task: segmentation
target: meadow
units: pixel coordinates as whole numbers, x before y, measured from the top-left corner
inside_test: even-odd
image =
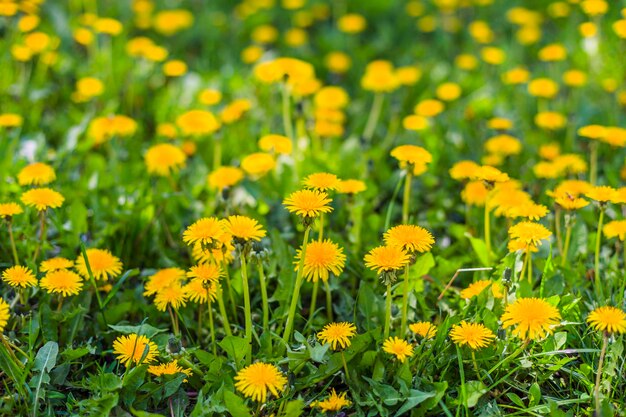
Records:
[[[126,0],[0,0],[0,416],[369,416],[626,416],[624,336],[626,325],[626,0],[359,0]]]

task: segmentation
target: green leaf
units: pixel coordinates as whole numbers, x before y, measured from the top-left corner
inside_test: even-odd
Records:
[[[224,402],[227,409],[233,416],[242,417],[252,417],[252,414],[250,412],[243,399],[232,392],[225,390],[224,393]]]
[[[135,409],[132,407],[130,407],[131,414],[136,417],[163,417],[163,415],[159,414],[152,413],[144,411],[140,411]]]
[[[475,407],[481,397],[487,392],[487,388],[482,382],[478,381],[470,381],[465,383],[466,390],[467,400],[467,406],[470,408]]]
[[[179,373],[174,378],[167,381],[164,385],[164,398],[167,398],[173,395],[178,389],[183,382],[187,377],[187,375],[183,373]]]
[[[147,324],[143,324],[138,326],[118,325],[107,325],[112,329],[118,332],[125,334],[133,334],[144,335],[150,339],[157,334],[167,332],[167,329],[159,329],[154,327]]]
[[[293,400],[288,402],[285,407],[283,417],[299,417],[303,413],[305,405],[304,401],[299,399]]]
[[[219,344],[224,350],[229,358],[238,366],[243,360],[245,356],[247,347],[247,343],[245,339],[240,337],[234,336],[226,336]]]
[[[433,256],[431,252],[427,252],[417,258],[415,264],[410,268],[411,278],[417,280],[421,279],[423,276],[427,275],[430,270],[435,266],[435,261]]]
[[[507,397],[516,405],[522,408],[525,408],[525,405],[522,400],[517,394],[513,393],[506,393]]]
[[[7,350],[4,344],[0,342],[0,369],[12,380],[17,391],[24,399],[27,395],[25,389],[28,389],[24,384],[26,377],[26,375],[23,369],[21,362],[16,362],[11,354]],[[0,337],[4,337],[2,334]]]
[[[408,411],[411,410],[428,399],[436,396],[436,391],[427,392],[411,389],[405,403],[398,410],[395,415],[397,417],[402,415]]]
[[[539,404],[539,403],[541,399],[541,391],[539,386],[536,382],[531,385],[531,386],[529,390],[529,407],[533,407]]]
[[[61,352],[61,356],[67,361],[72,361],[80,358],[88,354],[95,354],[95,347],[91,346],[82,346],[84,347],[72,348],[68,348]]]
[[[127,279],[134,276],[139,275],[139,269],[132,269],[125,272],[117,281],[103,302],[103,309],[108,304],[117,293]]]
[[[480,262],[482,266],[487,267],[491,266],[488,259],[489,259],[486,245],[484,240],[472,237],[469,233],[466,233],[466,237],[470,240],[471,245]]]
[[[58,353],[58,343],[49,340],[42,348],[40,348],[36,356],[33,369],[37,374],[34,378],[35,395],[33,403],[33,416],[37,416],[38,402],[42,385],[49,383],[50,379],[48,373],[55,367]]]

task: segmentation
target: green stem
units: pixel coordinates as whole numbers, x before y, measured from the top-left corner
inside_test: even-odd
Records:
[[[403,338],[406,333],[408,310],[409,283],[409,266],[408,263],[405,267],[404,276],[402,306],[401,331],[401,335]]]
[[[626,241],[622,241],[623,251],[623,268],[625,272],[625,275],[622,281],[620,292],[618,295],[618,302],[617,304],[618,308],[623,309],[624,292],[626,291]]]
[[[324,231],[324,213],[322,213],[320,214],[319,223],[319,227],[318,240],[320,243],[323,239]]]
[[[197,331],[197,340],[201,342],[201,337],[203,321],[203,304],[200,302],[198,306],[198,310]],[[207,298],[207,302],[208,304],[208,300]]]
[[[172,307],[168,305],[167,309],[170,316],[175,336],[178,336],[179,334],[179,327],[177,317],[176,318],[171,308]]]
[[[458,363],[460,376],[461,380],[461,396],[457,410],[457,416],[459,413],[459,408],[462,404],[465,411],[465,415],[469,417],[469,410],[467,402],[467,398],[465,382],[465,377],[463,365],[462,358],[460,350],[458,346],[456,346]]]
[[[301,285],[302,287],[304,265],[304,261],[306,254],[306,250],[308,242],[310,230],[310,226],[307,226],[305,230],[302,247],[300,260],[299,262],[295,285],[291,300],[290,307],[282,339],[287,345],[291,338],[299,296]]]
[[[367,120],[365,129],[363,134],[363,138],[368,142],[370,141],[373,136],[382,108],[384,97],[383,93],[376,93],[374,97],[371,109]]]
[[[528,265],[528,279],[529,283],[532,283],[533,268],[532,265],[532,255],[530,249],[527,249]]]
[[[595,415],[600,415],[600,408],[601,404],[600,399],[600,387],[602,376],[603,365],[608,344],[608,337],[607,333],[604,333],[603,338],[603,344],[601,350],[598,366],[595,384],[594,390],[595,408]]]
[[[349,375],[349,373],[346,360],[344,354],[343,349],[341,352],[342,363],[344,368],[346,378],[346,382],[348,382],[350,380]]]
[[[563,253],[563,243],[562,239],[561,222],[561,210],[558,206],[555,211],[555,229],[557,244],[558,249],[561,254]]]
[[[225,334],[228,336],[232,336],[232,332],[230,328],[230,324],[227,316],[225,307],[223,299],[223,293],[222,289],[220,285],[219,284],[217,288],[218,294],[217,293],[218,304],[219,310],[222,317],[223,327],[224,325]]]
[[[402,220],[403,224],[408,224],[409,220],[410,195],[411,190],[412,174],[411,170],[407,170],[404,189],[403,201],[402,216]]]
[[[13,256],[15,265],[19,265],[19,258],[17,252],[12,229],[12,221],[8,221],[8,230]]]
[[[567,261],[570,244],[571,241],[572,227],[571,221],[567,221],[566,224],[566,229],[565,242],[562,254],[561,263],[562,268],[566,265]]]
[[[290,93],[287,85],[284,83],[282,90],[282,109],[283,123],[286,136],[290,138],[293,142],[294,138],[294,134],[291,119],[291,112]]]
[[[491,263],[491,248],[490,225],[490,209],[488,204],[485,204],[484,219],[484,227],[485,241],[487,253],[487,257],[488,263]]]
[[[471,353],[473,365],[478,378],[481,381],[479,382],[483,382],[483,379],[478,366],[474,350],[473,349]]]
[[[214,321],[212,307],[210,300],[207,293],[207,303],[209,318],[209,323],[211,338],[212,348],[213,354],[217,356],[217,347],[215,334]]]
[[[309,325],[312,320],[314,316],[317,302],[317,296],[319,285],[319,280],[315,280],[313,283],[313,287],[312,291],[310,307],[309,316]]]
[[[600,207],[600,213],[598,223],[595,245],[594,268],[594,275],[596,290],[596,292],[600,298],[603,298],[603,291],[600,278],[600,253],[602,230],[604,218],[604,207]]]
[[[44,243],[45,239],[45,230],[46,226],[45,219],[45,210],[41,210],[43,211],[40,211],[40,230],[38,242],[33,256],[33,264],[36,264],[37,260],[40,250]]]
[[[259,258],[258,267],[259,279],[260,283],[262,300],[262,314],[263,330],[266,331],[269,329],[269,308],[267,291],[266,282],[266,278],[264,272],[262,261]]]
[[[521,271],[520,270],[519,281],[521,281],[522,280],[526,272],[526,270],[530,256],[529,255],[529,250],[527,250],[525,254],[523,263]]]
[[[595,185],[597,180],[597,169],[598,149],[598,145],[596,141],[592,140],[590,144],[590,181],[591,185]]]
[[[326,302],[327,318],[329,322],[333,322],[333,314],[332,299],[332,295],[331,288],[328,281],[324,281],[325,286],[326,298]]]
[[[246,366],[251,364],[252,338],[252,328],[251,307],[247,269],[246,259],[244,254],[240,252],[242,286],[244,298],[245,322],[245,337],[247,345],[246,356]]]
[[[224,266],[225,280],[226,283],[229,300],[230,305],[235,323],[238,323],[238,318],[235,301],[234,299],[232,287],[230,277],[228,266],[226,262],[224,262]]]
[[[213,163],[213,171],[221,166],[222,152],[222,141],[220,138],[216,137],[214,140],[214,144]]]
[[[391,284],[389,283],[386,288],[386,307],[385,312],[384,335],[384,341],[389,337],[391,320],[391,303],[392,299],[391,288]]]

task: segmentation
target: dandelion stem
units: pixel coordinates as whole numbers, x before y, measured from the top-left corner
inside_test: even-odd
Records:
[[[591,185],[595,185],[597,180],[597,168],[598,150],[598,146],[597,142],[593,141],[590,144],[590,172],[589,176]]]
[[[473,365],[478,378],[481,381],[479,382],[484,382],[478,366],[475,354],[476,353],[472,350],[471,354],[472,358]]]
[[[262,300],[262,316],[263,330],[266,331],[269,329],[269,308],[267,290],[265,272],[264,274],[263,263],[259,258],[258,265],[258,269]]]
[[[598,222],[598,224],[595,245],[594,270],[594,275],[596,291],[597,295],[601,298],[603,298],[603,292],[600,277],[600,249],[601,243],[602,229],[604,218],[604,207],[601,207]]]
[[[626,241],[624,241],[623,243],[622,241],[623,251],[623,268],[625,272],[625,275],[622,281],[622,283],[620,291],[618,295],[618,301],[617,305],[620,309],[622,306],[624,298],[624,293],[626,290]]]
[[[12,221],[8,221],[8,230],[11,247],[15,265],[19,265],[19,259],[16,248],[12,227]]]
[[[171,308],[172,307],[168,305],[167,309],[171,319],[172,323],[173,329],[175,336],[178,336],[179,334],[179,329],[177,317],[176,318]]]
[[[223,290],[222,292],[221,286],[218,285],[217,290],[218,292],[217,297],[218,301],[218,305],[220,312],[221,317],[222,315],[222,320],[225,332],[227,336],[232,336],[232,331],[231,333],[230,324],[227,315],[223,299]]]
[[[294,140],[294,133],[292,124],[291,119],[291,110],[290,95],[289,90],[286,84],[283,84],[282,93],[282,109],[283,123],[286,136],[293,140]]]
[[[212,307],[209,295],[207,290],[207,306],[209,318],[209,325],[211,337],[212,349],[214,355],[217,355],[217,349],[215,333],[214,322]]]
[[[528,279],[529,283],[532,283],[533,268],[532,267],[532,255],[530,249],[527,249],[528,264],[527,266],[528,274]]]
[[[566,218],[566,228],[565,241],[561,259],[561,266],[563,267],[566,265],[567,261],[570,244],[572,231],[572,224],[571,219]]]
[[[41,210],[43,211],[40,211],[40,229],[38,242],[33,256],[33,262],[35,265],[41,248],[45,239],[45,232],[46,234],[45,225],[46,227],[45,218],[45,210]]]
[[[563,254],[563,243],[562,239],[561,222],[561,215],[562,211],[558,206],[555,211],[555,229],[557,244],[558,250],[559,248],[559,253]]]
[[[331,288],[329,284],[328,280],[324,282],[325,286],[326,298],[326,302],[327,318],[329,322],[333,322],[333,319],[332,296]]]
[[[602,373],[605,356],[608,344],[608,334],[605,332],[603,336],[603,344],[601,350],[598,366],[594,390],[595,407],[595,411],[596,411],[595,415],[600,415],[600,408],[601,404],[600,399],[600,386],[602,378]]]
[[[521,281],[522,280],[525,274],[529,259],[530,258],[528,249],[525,254],[523,263],[521,271],[520,270],[519,281]]]
[[[391,320],[391,303],[392,299],[391,288],[391,283],[387,284],[386,297],[385,323],[384,324],[384,340],[385,340],[389,337]]]
[[[216,137],[214,140],[214,144],[213,163],[213,168],[214,170],[220,167],[221,166],[222,150],[222,142],[220,138]]]
[[[229,301],[232,311],[233,317],[236,323],[238,322],[236,307],[236,306],[233,294],[232,288],[229,271],[226,263],[224,262],[225,281],[226,281],[228,295],[229,297]]]
[[[491,248],[490,225],[490,209],[488,204],[485,204],[484,219],[484,229],[485,241],[487,253],[487,260],[490,265],[491,262]]]
[[[458,345],[456,348],[457,352],[457,356],[460,376],[461,380],[461,397],[458,402],[459,404],[457,408],[457,415],[459,414],[459,410],[462,403],[465,410],[465,415],[470,416],[467,402],[467,398],[465,382],[465,377],[462,359],[461,353]]]
[[[296,310],[299,298],[300,289],[302,285],[303,277],[304,263],[310,230],[310,226],[307,226],[305,230],[304,235],[300,259],[299,261],[297,275],[289,311],[282,339],[287,345],[290,341],[293,328]]]
[[[411,191],[412,174],[410,170],[407,170],[405,181],[404,192],[403,197],[402,220],[403,224],[408,224],[409,220],[410,195]]]
[[[324,213],[321,213],[319,219],[319,226],[318,241],[320,241],[320,243],[323,239],[324,231]]]
[[[407,320],[408,312],[408,305],[409,283],[409,267],[408,263],[405,267],[404,274],[403,292],[402,307],[401,330],[401,334],[403,338],[406,333]]]
[[[242,286],[244,298],[245,322],[245,337],[247,344],[247,349],[245,357],[246,359],[246,365],[250,365],[251,361],[252,339],[252,329],[251,306],[249,288],[248,278],[247,273],[247,266],[245,256],[241,251],[240,254]]]
[[[312,291],[310,307],[309,314],[309,323],[313,319],[315,312],[317,301],[317,296],[319,285],[319,280],[317,280],[313,282],[313,287]]]
[[[384,97],[383,93],[377,93],[374,97],[371,109],[368,117],[363,135],[364,139],[369,142],[373,136],[382,108]]]
[[[341,356],[344,369],[346,378],[346,382],[348,382],[350,380],[349,373],[346,360],[344,355],[344,351],[342,349],[341,354]]]

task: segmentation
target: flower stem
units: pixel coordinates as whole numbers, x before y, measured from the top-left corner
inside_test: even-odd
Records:
[[[465,377],[462,359],[461,353],[458,345],[456,348],[457,352],[457,356],[460,376],[461,382],[461,397],[459,402],[458,400],[457,415],[458,415],[459,408],[462,404],[465,410],[465,415],[469,417],[469,410],[467,402],[467,398],[465,382]]]
[[[590,181],[591,185],[595,185],[597,178],[597,169],[598,149],[598,145],[596,141],[591,141],[590,146]]]
[[[404,192],[403,197],[402,220],[403,224],[408,224],[409,220],[410,195],[411,190],[412,174],[410,170],[407,170],[405,181]]]
[[[333,322],[333,314],[332,299],[332,295],[331,288],[329,284],[328,280],[324,282],[325,286],[326,298],[326,302],[327,318],[329,322]]]
[[[562,239],[561,222],[561,213],[562,211],[558,206],[555,211],[555,229],[557,244],[558,250],[559,248],[559,253],[563,254],[563,243]]]
[[[341,356],[344,369],[346,378],[346,382],[348,382],[350,380],[349,375],[349,373],[346,360],[344,354],[343,349],[341,352]]]
[[[401,331],[402,338],[406,333],[407,320],[408,312],[408,305],[409,283],[409,266],[408,263],[405,267],[404,276],[403,294],[402,305]]]
[[[220,167],[221,166],[222,152],[222,142],[221,138],[218,137],[214,139],[214,143],[213,164],[213,168],[214,170]]]
[[[38,242],[33,256],[33,262],[35,265],[41,248],[45,240],[45,235],[46,231],[45,230],[46,226],[45,219],[45,210],[41,210],[43,211],[40,211],[40,230]]]
[[[386,299],[385,321],[384,326],[384,340],[385,340],[389,337],[391,320],[391,303],[392,299],[391,288],[391,283],[387,284]]]
[[[248,278],[247,273],[247,266],[244,254],[240,252],[242,286],[244,298],[245,322],[245,337],[247,344],[247,348],[245,357],[246,359],[246,365],[250,365],[251,361],[252,339],[252,329],[251,306],[249,288]]]
[[[384,99],[384,95],[381,93],[376,93],[374,97],[371,109],[367,120],[365,129],[363,135],[364,139],[369,142],[373,136],[382,108],[382,106]]]
[[[209,325],[211,337],[211,341],[213,354],[217,356],[217,349],[215,333],[214,322],[212,307],[208,293],[207,294],[207,306],[209,318]]]
[[[179,327],[177,317],[176,318],[171,308],[172,307],[168,305],[167,309],[171,319],[172,323],[173,329],[175,336],[178,336],[179,334]]]
[[[259,279],[260,283],[262,300],[262,316],[263,330],[266,331],[269,329],[269,308],[267,291],[266,282],[266,278],[264,272],[262,261],[259,258],[258,267]]]
[[[283,123],[286,136],[293,140],[294,136],[293,128],[291,120],[291,111],[290,94],[288,88],[286,84],[284,84],[282,90],[282,109]]]
[[[601,207],[598,222],[598,226],[597,230],[595,246],[594,267],[594,275],[596,290],[596,292],[600,298],[603,298],[603,292],[601,284],[600,275],[600,251],[601,241],[602,229],[604,218],[604,207]]]
[[[563,267],[566,265],[567,261],[570,244],[571,241],[572,227],[571,221],[566,220],[566,228],[565,241],[561,259],[561,266]]]
[[[319,219],[319,227],[318,240],[320,243],[323,239],[324,231],[324,213],[321,213]]]
[[[309,316],[309,323],[310,323],[314,316],[317,302],[317,296],[319,285],[319,280],[317,280],[313,282],[313,287],[312,291],[310,307]]]
[[[304,235],[301,253],[300,262],[299,260],[297,275],[288,315],[282,339],[287,345],[291,338],[297,306],[299,298],[300,289],[302,285],[303,277],[304,263],[310,230],[310,226],[307,226],[305,230]]]
[[[238,323],[238,319],[235,301],[234,299],[232,287],[230,277],[229,271],[227,263],[224,262],[225,281],[226,283],[229,300],[230,305],[235,323]]]
[[[15,265],[19,265],[19,258],[17,252],[12,229],[12,221],[8,221],[8,230],[13,256]]]
[[[473,349],[471,353],[473,365],[478,378],[481,381],[479,382],[483,382],[483,379],[478,366],[474,350]]]
[[[602,376],[603,365],[608,344],[608,334],[605,332],[603,336],[603,344],[601,350],[598,366],[595,384],[594,390],[595,408],[595,415],[600,415],[600,408],[601,404],[600,399],[600,387]]]
[[[532,267],[532,255],[530,249],[527,249],[528,264],[527,266],[528,274],[528,279],[529,283],[532,283],[533,268]]]
[[[218,305],[220,312],[221,317],[222,315],[222,320],[225,332],[227,336],[232,336],[232,332],[230,328],[230,324],[227,315],[223,299],[223,292],[220,285],[218,285],[218,289],[217,290],[218,292],[217,297],[218,301]]]
[[[624,293],[626,290],[626,241],[624,241],[623,243],[622,241],[623,251],[623,268],[625,272],[625,275],[622,281],[620,292],[618,295],[618,302],[617,304],[618,308],[623,309],[622,305],[623,303],[624,297]]]
[[[489,204],[485,204],[484,219],[484,229],[485,241],[487,253],[487,260],[490,265],[491,262],[491,248],[490,225],[490,209],[488,205]]]

